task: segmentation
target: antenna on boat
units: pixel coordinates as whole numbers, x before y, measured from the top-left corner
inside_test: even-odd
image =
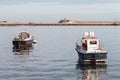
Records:
[[[27,32],[26,28],[25,27],[25,32]]]

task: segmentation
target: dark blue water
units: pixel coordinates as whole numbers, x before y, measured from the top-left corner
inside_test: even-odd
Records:
[[[70,26],[46,26],[42,27],[38,26],[36,27],[32,26],[28,27],[24,26],[20,26],[18,27],[0,27],[0,76],[0,80],[91,80],[89,79],[96,80],[119,80],[120,78],[120,27],[118,26],[76,26],[78,27]],[[77,63],[78,57],[77,53],[75,50],[75,42],[76,42],[82,37],[84,32],[86,32],[87,31],[94,31],[96,36],[99,37],[101,41],[105,48],[108,52],[106,65],[101,67],[102,66],[81,66]],[[29,51],[21,51],[22,55],[16,55],[16,52],[12,52],[12,40],[16,35],[17,37],[18,33],[25,30],[28,31],[33,34],[35,38],[38,42],[36,46],[35,44],[33,49]]]

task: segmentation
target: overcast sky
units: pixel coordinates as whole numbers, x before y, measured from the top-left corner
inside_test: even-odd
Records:
[[[65,17],[68,19],[73,20],[120,20],[120,0],[0,0],[0,20],[14,21],[18,20],[22,22],[30,21],[43,22],[57,22]]]

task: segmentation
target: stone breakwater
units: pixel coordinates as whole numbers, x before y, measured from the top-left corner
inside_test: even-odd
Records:
[[[108,25],[109,26],[120,25],[120,21],[80,21],[78,22],[73,22],[59,23],[49,23],[51,22],[47,23],[48,22],[44,23],[34,22],[30,22],[26,23],[28,22],[24,23],[17,22],[13,23],[9,22],[4,23],[0,23],[0,26],[85,26],[83,25],[88,26],[107,26]]]

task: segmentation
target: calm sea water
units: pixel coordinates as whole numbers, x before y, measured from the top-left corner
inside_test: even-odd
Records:
[[[91,77],[92,79],[93,80],[119,80],[120,78],[120,27],[118,26],[76,26],[78,27],[70,26],[47,26],[41,27],[43,26],[32,27],[20,26],[18,27],[0,27],[0,76],[0,80],[90,80]],[[78,57],[77,53],[75,50],[75,42],[76,42],[82,37],[84,32],[86,32],[87,31],[94,31],[96,36],[100,38],[101,41],[105,48],[108,52],[106,65],[104,66],[81,66],[77,63]],[[23,54],[21,55],[16,55],[16,52],[12,52],[12,40],[16,35],[17,37],[18,33],[25,30],[28,31],[33,34],[38,43],[37,45],[34,45],[34,49],[33,49],[29,51],[25,51],[19,52]]]

